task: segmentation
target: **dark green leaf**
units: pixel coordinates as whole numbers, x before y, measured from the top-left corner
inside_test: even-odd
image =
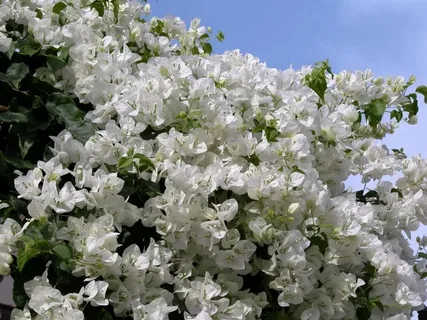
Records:
[[[53,6],[52,11],[54,13],[59,15],[61,11],[67,7],[67,4],[61,1],[62,2],[58,2]]]
[[[415,91],[418,93],[422,94],[424,97],[424,103],[426,103],[427,105],[427,86],[423,85],[421,85],[417,87]]]
[[[325,233],[321,233],[315,235],[310,238],[311,244],[314,245],[318,246],[320,252],[324,255],[328,246],[328,238],[326,234]]]
[[[216,36],[217,39],[219,39],[217,40],[221,42],[224,41],[225,37],[223,33],[224,32],[219,31]]]
[[[90,4],[90,6],[91,8],[96,10],[101,18],[102,17],[103,17],[105,10],[105,8],[103,2],[101,0],[97,0]]]
[[[305,175],[305,172],[298,167],[299,166],[294,165],[292,168],[292,173],[295,172],[297,172]]]
[[[60,93],[52,93],[48,98],[46,102],[46,108],[57,120],[59,122],[65,125],[70,132],[71,132],[76,139],[82,142],[86,142],[95,132],[94,128],[92,124],[84,120],[85,113],[82,110],[78,109],[74,102],[68,95]]]
[[[408,112],[408,114],[409,118],[413,116],[417,115],[417,114],[419,110],[417,97],[415,93],[413,93],[406,96],[410,101],[410,102],[404,105],[403,106],[404,111]]]
[[[62,58],[57,56],[51,55],[47,55],[47,63],[50,68],[54,71],[60,70],[66,66],[68,62]]]
[[[61,244],[60,245],[56,245],[52,250],[58,258],[59,258],[66,261],[72,258],[72,253],[69,247],[65,245]]]
[[[111,0],[113,5],[113,9],[115,20],[118,21],[119,9],[119,0]]]
[[[383,304],[379,301],[378,300],[373,302],[375,306],[379,308],[382,312],[384,312],[384,308]]]
[[[394,193],[398,193],[399,198],[402,199],[403,199],[403,195],[401,191],[397,188],[394,188],[390,190],[392,191],[390,192]]]
[[[371,312],[368,307],[359,307],[356,311],[356,316],[358,320],[369,320],[371,316]]]
[[[21,80],[25,78],[29,71],[29,69],[27,65],[23,63],[14,63],[7,69],[6,74],[2,73],[0,73],[0,81],[5,82],[9,84],[16,89],[18,89],[20,84]]]
[[[37,18],[42,19],[43,18],[43,14],[41,10],[39,9],[41,8],[37,8],[36,11],[37,14],[36,15]]]
[[[21,273],[27,263],[32,259],[42,254],[49,253],[51,249],[51,247],[48,241],[43,239],[41,240],[37,240],[29,241],[25,243],[25,248],[20,250],[18,254],[17,261],[17,262],[18,269]]]
[[[203,43],[201,44],[203,51],[207,54],[211,54],[213,50],[213,49],[210,43]]]
[[[18,156],[17,155],[5,154],[4,156],[7,163],[13,166],[18,169],[33,169],[35,166],[35,164],[34,164],[29,161],[25,160]]]
[[[197,46],[195,46],[191,49],[191,53],[194,55],[199,55],[200,53],[200,52]]]
[[[35,41],[31,36],[28,36],[24,39],[19,39],[17,40],[15,45],[18,50],[19,48],[19,54],[22,55],[27,55],[31,57],[32,56],[36,53],[41,50],[41,48],[40,44]]]
[[[155,169],[155,165],[153,163],[149,158],[144,155],[140,153],[138,153],[133,156],[134,158],[139,159],[139,164],[140,166],[144,164],[153,169]]]
[[[133,164],[133,159],[129,157],[121,157],[118,162],[117,169],[118,170],[123,169],[128,167]]]
[[[0,122],[17,123],[24,123],[28,122],[28,119],[26,115],[22,113],[18,113],[7,111],[9,112],[6,112],[0,113]]]
[[[13,287],[13,300],[15,304],[16,307],[22,309],[25,307],[27,302],[29,298],[27,295],[23,286],[19,286],[15,285]]]
[[[206,33],[202,35],[199,39],[201,41],[205,40],[210,38],[209,34]]]
[[[427,253],[419,252],[418,254],[418,258],[420,258],[427,259]]]
[[[398,122],[400,122],[403,117],[403,112],[399,109],[395,110],[392,110],[390,115],[390,119],[391,121],[394,117],[397,121]]]

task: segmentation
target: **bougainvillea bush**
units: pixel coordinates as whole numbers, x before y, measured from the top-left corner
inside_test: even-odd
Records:
[[[418,94],[406,92],[416,79],[374,77],[371,71],[333,73],[327,61],[299,70],[273,70],[253,56],[234,51],[218,55],[212,53],[211,30],[193,20],[189,28],[177,17],[149,18],[150,5],[136,1],[112,0],[2,0],[0,6],[0,199],[0,274],[14,277],[13,295],[16,306],[11,319],[151,319],[241,320],[246,319],[379,319],[398,320],[409,319],[412,311],[422,309],[427,296],[426,237],[417,240],[421,248],[413,253],[404,235],[427,223],[427,161],[419,157],[407,158],[402,149],[390,149],[379,141],[396,130],[399,122],[417,123]],[[343,184],[351,176],[360,176],[364,184],[375,182],[376,187],[354,191]],[[425,95],[427,88],[421,85],[414,91]],[[394,183],[387,181],[397,173],[400,178]]]

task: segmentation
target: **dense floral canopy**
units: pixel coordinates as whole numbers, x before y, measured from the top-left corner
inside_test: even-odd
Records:
[[[404,236],[427,222],[427,161],[419,157],[407,158],[401,149],[390,150],[378,140],[395,131],[399,122],[417,123],[417,95],[405,92],[416,80],[376,78],[371,71],[332,73],[327,61],[299,70],[273,70],[253,56],[234,51],[218,55],[212,53],[209,28],[201,27],[195,18],[187,30],[183,21],[174,17],[146,19],[151,7],[134,0],[1,0],[0,5],[0,102],[5,109],[0,114],[1,138],[5,140],[0,153],[0,174],[13,173],[15,191],[2,191],[0,237],[0,275],[12,274],[15,280],[14,297],[17,307],[11,319],[111,319],[127,317],[134,319],[228,319],[375,319],[408,320],[412,311],[422,307],[427,297],[426,237],[419,239],[420,249],[414,254]],[[346,190],[344,183],[350,175],[360,175],[363,183],[377,181],[376,189]],[[386,177],[400,173],[396,184]],[[427,88],[420,85],[416,91],[424,94]]]

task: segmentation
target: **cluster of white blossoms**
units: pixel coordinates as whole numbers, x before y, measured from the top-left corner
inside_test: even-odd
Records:
[[[179,18],[152,19],[147,22],[139,18],[150,9],[136,1],[106,1],[105,12],[80,0],[3,0],[0,5],[0,52],[14,51],[13,40],[7,36],[5,25],[9,19],[28,27],[28,31],[43,48],[67,48],[70,58],[66,66],[57,70],[39,68],[37,77],[95,107],[85,118],[97,127],[96,133],[85,142],[77,141],[67,129],[53,139],[52,158],[16,178],[15,186],[21,198],[27,200],[30,219],[22,229],[18,223],[10,219],[0,226],[0,272],[9,273],[14,245],[36,221],[66,221],[53,232],[52,240],[72,247],[72,276],[86,281],[78,292],[63,293],[49,281],[48,271],[24,285],[29,301],[25,310],[14,310],[12,319],[84,319],[84,309],[88,304],[96,308],[113,307],[115,316],[149,320],[167,319],[171,313],[187,320],[230,319],[258,319],[269,314],[304,320],[361,318],[367,309],[370,319],[404,320],[427,299],[427,285],[420,275],[427,272],[426,262],[418,260],[402,233],[414,231],[427,222],[427,160],[406,157],[376,142],[397,128],[396,119],[371,125],[359,118],[381,101],[391,111],[403,112],[409,101],[405,94],[406,84],[402,78],[388,79],[374,78],[371,71],[325,75],[327,91],[319,95],[308,82],[315,68],[281,71],[267,67],[255,57],[234,51],[218,55],[207,55],[203,39],[208,30],[194,20],[188,30]],[[345,189],[344,183],[350,175],[360,175],[363,182],[378,181],[377,189],[361,194]],[[153,234],[144,246],[126,241],[126,237],[145,236],[131,233],[136,223]],[[143,205],[132,203],[132,196],[143,189],[150,192]],[[382,178],[398,172],[404,176],[394,185]],[[152,56],[142,63],[140,52],[149,52]],[[405,121],[415,123],[417,118],[411,114]]]

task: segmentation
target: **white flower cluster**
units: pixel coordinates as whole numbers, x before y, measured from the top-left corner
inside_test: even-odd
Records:
[[[390,110],[401,110],[407,101],[403,93],[405,84],[402,78],[388,79],[374,78],[370,71],[353,73],[343,72],[327,78],[327,91],[322,98],[304,81],[314,68],[281,71],[269,68],[254,57],[234,51],[219,55],[204,55],[202,46],[196,50],[202,55],[191,54],[192,47],[207,31],[195,20],[188,31],[178,18],[153,19],[147,23],[138,17],[150,9],[134,1],[120,1],[117,20],[112,5],[101,17],[96,9],[77,0],[69,0],[59,13],[52,12],[57,0],[5,0],[0,6],[0,51],[13,50],[13,40],[7,37],[4,25],[9,19],[25,25],[41,47],[68,48],[71,59],[61,70],[38,69],[36,76],[96,107],[85,117],[99,129],[86,143],[78,142],[67,130],[54,137],[53,157],[14,180],[21,198],[29,201],[28,211],[33,220],[67,218],[65,225],[54,232],[54,241],[71,245],[73,265],[72,276],[85,278],[87,283],[79,292],[64,294],[49,283],[47,272],[24,285],[29,298],[28,309],[13,311],[14,320],[32,319],[31,311],[40,319],[82,319],[85,305],[96,307],[112,306],[116,316],[130,316],[134,319],[167,319],[170,313],[177,312],[187,319],[259,319],[266,311],[304,320],[333,319],[355,319],[358,310],[369,309],[371,319],[403,320],[427,298],[427,284],[414,269],[414,254],[401,233],[413,231],[427,222],[427,161],[419,158],[407,159],[376,143],[376,139],[394,131],[398,122],[380,123],[376,130],[358,121],[361,107],[382,99]],[[0,226],[0,272],[8,274],[13,244],[26,231],[11,219]],[[362,202],[355,193],[345,190],[344,183],[350,175],[361,175],[364,182],[379,180],[377,189]],[[141,223],[147,231],[155,228],[155,235],[144,248],[134,243],[121,250],[135,223]],[[127,188],[136,189],[160,184],[165,187],[153,191],[141,207],[131,202]],[[145,64],[130,43],[155,54]],[[404,175],[395,186],[381,178],[400,171]],[[152,30],[161,23],[164,35],[155,34]],[[418,271],[426,271],[426,264],[418,263]]]

